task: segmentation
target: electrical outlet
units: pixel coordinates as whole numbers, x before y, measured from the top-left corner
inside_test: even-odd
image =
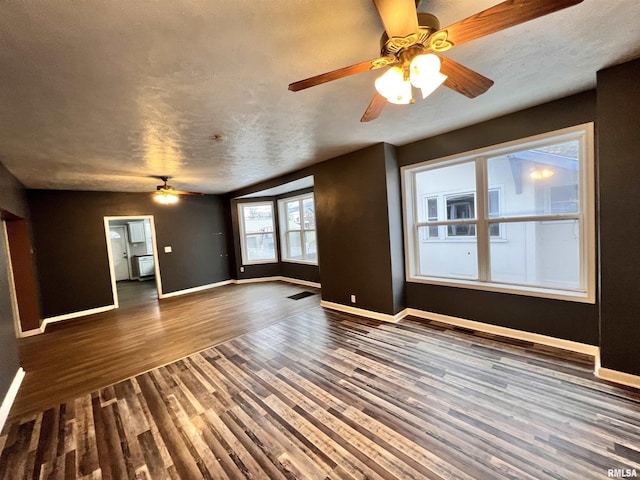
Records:
[[[244,273],[242,272],[244,272],[244,267],[240,267],[240,272]]]
[[[356,303],[356,295],[352,294],[350,298],[351,298],[351,303]]]

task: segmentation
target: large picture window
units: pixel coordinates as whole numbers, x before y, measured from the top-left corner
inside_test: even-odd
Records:
[[[317,264],[318,259],[316,241],[315,210],[313,193],[283,199],[278,201],[280,225],[281,245],[281,256],[283,261]]]
[[[593,149],[593,126],[589,124],[442,159],[405,167],[402,171],[407,252],[407,281],[441,284],[589,302],[595,302],[595,259]]]
[[[277,261],[274,238],[274,214],[272,202],[238,203],[239,223],[241,232],[241,248],[243,264],[271,263]]]

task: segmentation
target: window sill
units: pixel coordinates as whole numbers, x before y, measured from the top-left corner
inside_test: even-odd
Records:
[[[268,259],[270,260],[265,260],[247,261],[243,261],[241,266],[261,265],[264,264],[276,264],[279,262],[275,259]]]
[[[283,258],[282,261],[284,263],[291,263],[308,265],[317,266],[318,262],[293,259],[289,259]]]
[[[512,285],[488,282],[483,282],[459,279],[453,280],[434,277],[407,277],[406,281],[410,283],[419,283],[478,290],[501,293],[513,294],[543,298],[584,303],[595,304],[595,293],[590,294],[585,291],[574,291],[519,285]]]

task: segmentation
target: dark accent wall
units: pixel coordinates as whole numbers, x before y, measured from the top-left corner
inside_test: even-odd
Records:
[[[469,289],[408,282],[406,294],[408,307],[550,336],[598,346],[598,305],[562,301],[512,294],[487,292]],[[588,91],[462,129],[410,144],[399,148],[399,165],[404,166],[523,138],[596,120],[596,91]]]
[[[16,335],[14,323],[8,273],[8,255],[4,238],[0,238],[0,404],[5,397],[20,365],[19,360]],[[28,218],[28,211],[26,199],[23,187],[19,181],[0,163],[0,212],[4,215],[10,214],[24,218]]]
[[[278,186],[310,175],[314,175],[314,191],[319,262],[319,267],[287,263],[245,266],[245,272],[236,271],[238,278],[252,278],[278,275],[321,282],[323,300],[386,314],[395,314],[405,308],[404,289],[404,265],[400,182],[396,147],[381,143],[312,166],[229,194],[232,198]],[[231,200],[237,265],[241,264],[237,206],[238,200]],[[356,303],[352,304],[349,297],[356,294]],[[288,195],[303,193],[299,191]]]
[[[598,117],[599,177],[600,247],[600,266],[601,278],[600,299],[601,363],[603,367],[640,376],[640,250],[637,246],[637,240],[640,236],[640,217],[637,207],[640,203],[640,88],[640,59],[598,72],[597,79],[598,90],[597,109]]]
[[[88,192],[30,190],[27,195],[32,215],[34,243],[42,303],[42,314],[44,318],[96,308],[113,304],[104,223],[104,216],[123,216],[154,215],[163,293],[168,293],[218,282],[230,279],[226,219],[227,204],[221,196],[184,196],[177,205],[158,205],[148,194],[136,193]],[[164,253],[163,246],[172,246],[173,253]]]
[[[398,265],[398,232],[389,230],[399,225],[397,213],[399,198],[399,181],[387,183],[387,169],[394,170],[393,146],[378,144],[319,164],[314,168],[314,179],[319,253],[323,300],[386,314],[395,314],[404,307],[402,287],[397,281]],[[356,295],[356,304],[350,302],[350,294]]]

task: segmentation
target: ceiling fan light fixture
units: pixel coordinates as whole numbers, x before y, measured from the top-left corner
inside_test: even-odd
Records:
[[[157,191],[154,196],[154,200],[158,203],[163,204],[173,204],[178,203],[179,197],[173,193],[166,191]]]
[[[441,62],[437,56],[432,54],[422,54],[414,57],[411,61],[409,70],[411,83],[417,88],[422,88],[423,83],[429,82],[431,76],[440,72]]]
[[[436,90],[448,77],[440,72],[438,72],[431,75],[428,80],[423,83],[420,88],[422,93],[422,98],[425,98]]]
[[[375,81],[375,86],[377,91],[390,102],[396,104],[408,104],[413,102],[411,82],[409,80],[405,80],[403,70],[396,66],[389,68],[389,69]]]
[[[409,69],[411,84],[415,87],[421,89],[423,99],[429,95],[445,81],[448,77],[440,73],[441,61],[436,55],[430,54],[418,55],[412,59]]]

